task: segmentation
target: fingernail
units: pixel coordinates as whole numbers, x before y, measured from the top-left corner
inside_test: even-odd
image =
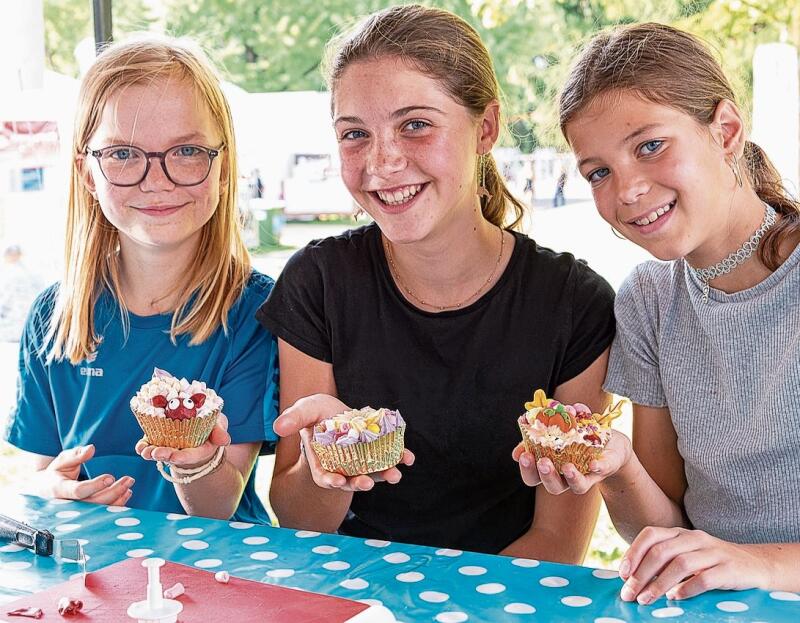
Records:
[[[640,605],[649,605],[653,599],[652,594],[648,592],[644,592],[638,596],[637,601]]]
[[[622,578],[626,580],[630,570],[630,561],[627,559],[623,559],[620,565],[619,569],[619,573]]]
[[[575,477],[575,473],[573,469],[568,467],[567,468],[563,468],[562,473],[566,479],[572,479]]]
[[[635,598],[635,594],[631,587],[626,583],[622,588],[620,594],[621,598],[625,601],[631,601]]]
[[[666,598],[669,600],[675,600],[678,598],[677,595],[677,591],[673,590],[671,590],[666,593]]]
[[[84,451],[84,446],[78,446],[74,448],[74,452],[76,455],[79,454]]]
[[[520,456],[520,463],[522,466],[527,468],[531,466],[531,462],[527,455],[525,454],[524,454]]]
[[[107,477],[103,479],[103,484],[107,486],[110,486],[114,481],[113,477]]]
[[[543,460],[536,464],[540,473],[546,475],[550,473],[550,468],[548,464]]]

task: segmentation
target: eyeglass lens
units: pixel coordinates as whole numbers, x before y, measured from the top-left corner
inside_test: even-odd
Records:
[[[146,153],[137,147],[129,146],[117,146],[103,149],[99,158],[99,162],[104,175],[113,184],[134,185],[142,181],[147,170],[148,160]],[[169,149],[164,156],[163,162],[168,176],[174,183],[182,185],[191,185],[201,183],[208,174],[212,159],[208,152],[196,146],[188,145],[181,145]]]

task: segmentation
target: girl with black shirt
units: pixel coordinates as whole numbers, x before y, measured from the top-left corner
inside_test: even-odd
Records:
[[[283,526],[572,563],[582,562],[600,504],[597,496],[552,495],[542,488],[526,489],[510,453],[520,440],[516,419],[538,386],[565,403],[585,402],[599,411],[608,400],[601,387],[614,330],[612,289],[580,260],[543,248],[513,229],[522,219],[523,207],[507,190],[490,153],[501,128],[498,87],[489,54],[472,26],[447,11],[410,5],[378,11],[331,44],[328,72],[334,128],[339,142],[343,180],[359,206],[375,220],[373,224],[307,245],[290,260],[258,318],[279,337],[282,415],[274,426],[280,435],[270,500]],[[350,478],[324,471],[309,446],[310,427],[320,419],[366,405],[399,409],[408,424],[402,468]]]

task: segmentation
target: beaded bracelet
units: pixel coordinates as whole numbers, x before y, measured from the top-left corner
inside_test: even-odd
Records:
[[[170,464],[170,470],[171,474],[166,473],[163,461],[157,461],[156,466],[163,478],[174,484],[181,484],[186,485],[211,473],[217,469],[223,461],[224,457],[225,446],[220,446],[210,460],[206,463],[198,467],[185,469]]]

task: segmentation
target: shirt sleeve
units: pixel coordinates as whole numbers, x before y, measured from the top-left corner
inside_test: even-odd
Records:
[[[228,431],[234,443],[263,442],[262,453],[273,451],[277,438],[273,430],[273,425],[278,409],[278,363],[276,338],[256,321],[255,314],[257,307],[269,293],[273,281],[262,275],[258,275],[258,285],[244,295],[236,314],[237,324],[228,328],[231,335],[231,355],[217,392],[226,398],[223,410],[229,420]]]
[[[637,267],[621,286],[615,304],[615,312],[617,324],[617,332],[610,355],[609,368],[604,386],[607,391],[627,397],[636,404],[653,407],[666,407],[666,400],[661,380],[657,344],[657,313],[655,309],[648,309],[645,289],[647,285],[641,276],[641,270]],[[656,301],[655,292],[649,300]]]
[[[19,353],[16,402],[11,412],[5,434],[6,441],[17,448],[40,455],[54,457],[61,452],[62,446],[57,424],[54,404],[46,362],[46,354],[41,352],[56,291],[54,286],[41,294],[34,303],[30,311],[21,336]]]
[[[275,335],[312,358],[328,363],[332,362],[331,341],[325,313],[325,285],[320,267],[315,260],[317,250],[313,243],[295,253],[284,268],[268,299],[259,310],[257,316],[260,322]]]
[[[571,277],[572,296],[570,334],[557,383],[559,385],[577,376],[588,368],[608,347],[614,338],[615,328],[613,309],[614,303],[614,292],[610,285],[600,276],[589,268],[583,261],[576,261]]]

